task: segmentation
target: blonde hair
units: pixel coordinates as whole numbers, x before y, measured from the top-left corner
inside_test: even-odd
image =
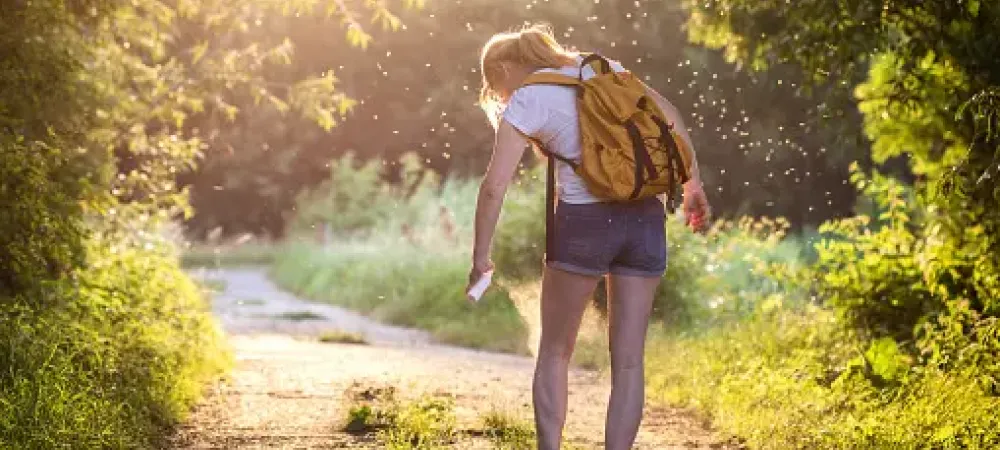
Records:
[[[479,104],[495,128],[498,124],[500,114],[507,99],[502,98],[497,88],[497,84],[506,71],[503,63],[512,63],[524,66],[535,70],[543,68],[556,68],[575,64],[576,52],[564,48],[555,38],[550,28],[545,25],[537,24],[524,27],[520,30],[495,34],[487,42],[482,49],[480,59],[480,69],[482,76],[482,86],[480,90]]]

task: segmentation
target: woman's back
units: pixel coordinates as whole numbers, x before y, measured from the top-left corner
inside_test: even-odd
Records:
[[[538,84],[520,87],[511,98],[502,117],[524,134],[533,137],[545,145],[547,150],[570,160],[579,160],[581,152],[580,133],[575,91],[572,87]],[[583,181],[568,164],[558,162],[557,170],[558,195],[561,200],[567,203],[576,204],[596,203],[602,201],[590,193]],[[558,69],[541,69],[540,72],[551,72],[573,77],[579,76],[579,66],[565,66]],[[587,79],[596,75],[589,66],[584,68],[583,77]],[[625,70],[618,62],[612,62],[613,70],[620,72]],[[577,63],[581,62],[583,57],[577,57]]]

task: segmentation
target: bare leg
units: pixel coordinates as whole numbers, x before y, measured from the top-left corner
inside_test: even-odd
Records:
[[[589,298],[600,277],[579,275],[551,268],[544,268],[541,301],[541,336],[533,383],[533,397],[535,420],[538,433],[538,449],[543,450],[559,450],[566,416],[568,391],[568,367],[583,314],[589,303]]]
[[[632,448],[641,421],[644,403],[644,346],[654,292],[661,278],[651,278],[611,275],[608,286],[609,298],[608,302],[612,375],[612,389],[609,404],[606,426],[606,450],[623,450]]]

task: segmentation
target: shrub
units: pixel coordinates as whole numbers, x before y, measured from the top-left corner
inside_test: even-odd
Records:
[[[207,309],[196,285],[185,276],[171,257],[128,248],[109,253],[107,243],[90,242],[90,263],[72,279],[55,283],[44,308],[33,307],[34,301],[17,299],[0,302],[4,319],[0,324],[0,376],[0,448],[53,448],[71,444],[83,448],[151,448],[167,428],[178,421],[201,393],[202,385],[228,364],[220,333]]]
[[[649,345],[648,360],[651,394],[677,405],[693,407],[710,417],[717,428],[745,439],[750,447],[765,449],[806,448],[845,448],[864,449],[909,448],[988,449],[1000,444],[996,426],[1000,420],[993,412],[1000,404],[1000,400],[982,391],[971,377],[934,370],[914,371],[910,360],[888,339],[868,344],[832,313],[815,307],[796,312],[780,309],[690,337],[656,336]]]
[[[526,352],[527,329],[505,290],[498,283],[475,305],[468,304],[463,293],[471,263],[471,234],[477,182],[462,180],[449,180],[443,183],[409,156],[402,160],[403,171],[401,183],[393,185],[379,181],[376,163],[367,163],[364,175],[340,176],[343,168],[355,165],[349,155],[336,164],[334,176],[316,192],[333,192],[335,199],[361,185],[353,195],[363,195],[364,200],[351,200],[342,211],[325,196],[303,197],[300,210],[304,222],[310,217],[327,217],[339,224],[364,224],[365,229],[334,225],[340,231],[323,247],[299,241],[285,246],[275,258],[272,274],[280,285],[306,297],[349,307],[395,324],[427,329],[441,342],[508,352]]]
[[[92,187],[66,152],[42,143],[27,144],[22,138],[13,139],[3,134],[0,138],[0,210],[5,211],[0,217],[0,232],[6,241],[0,248],[0,296],[10,296],[29,291],[36,295],[44,282],[59,279],[81,264],[84,256],[84,241],[86,236],[80,197]],[[33,295],[33,300],[41,300],[41,296]]]
[[[414,153],[406,154],[398,162],[400,180],[396,183],[387,183],[386,178],[390,175],[385,169],[385,162],[380,160],[357,161],[351,152],[340,159],[330,162],[330,177],[318,186],[301,192],[296,202],[296,213],[292,225],[293,233],[300,233],[314,230],[318,227],[327,227],[339,236],[346,235],[365,234],[390,220],[393,224],[411,223],[425,211],[419,208],[426,205],[440,187],[439,175],[423,167]]]
[[[996,391],[1000,377],[1000,360],[997,356],[997,310],[991,306],[1000,293],[991,291],[989,283],[977,283],[977,261],[985,257],[977,246],[976,229],[965,230],[968,245],[949,239],[939,230],[948,225],[933,216],[933,209],[923,210],[921,199],[914,199],[900,182],[878,174],[866,175],[855,169],[853,180],[878,216],[874,218],[863,216],[831,222],[820,228],[827,238],[817,246],[818,262],[801,274],[807,285],[862,333],[870,338],[889,337],[902,344],[905,352],[920,357],[929,368],[963,373],[986,384],[989,390]]]

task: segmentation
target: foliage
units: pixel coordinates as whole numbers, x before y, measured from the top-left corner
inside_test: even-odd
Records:
[[[534,280],[541,276],[541,269],[545,251],[545,185],[544,164],[531,171],[523,171],[508,190],[504,202],[494,240],[492,258],[497,268],[497,274],[516,281]]]
[[[375,160],[358,164],[351,153],[331,162],[329,178],[317,186],[303,192],[298,199],[293,229],[300,231],[326,227],[337,235],[357,233],[369,230],[392,216],[402,223],[409,223],[417,219],[425,203],[412,200],[434,194],[441,184],[435,173],[424,169],[413,154],[404,155],[400,162],[401,170],[399,183],[383,183],[383,164]]]
[[[393,323],[427,329],[440,341],[473,347],[512,352],[525,352],[527,332],[518,312],[503,288],[493,289],[477,304],[471,305],[465,300],[463,292],[469,267],[471,231],[477,183],[461,180],[439,181],[434,173],[409,156],[403,158],[400,165],[407,167],[398,184],[384,183],[377,175],[378,166],[370,162],[357,170],[352,156],[331,163],[334,171],[329,180],[300,198],[299,215],[293,219],[301,233],[276,254],[272,274],[280,285],[307,297],[350,307]],[[331,232],[317,237],[316,229],[328,227]],[[309,244],[318,240],[324,245]]]
[[[38,292],[44,281],[58,279],[80,264],[84,255],[84,227],[80,205],[77,200],[87,185],[77,182],[80,178],[63,151],[42,143],[31,145],[24,142],[6,142],[0,137],[0,174],[0,207],[5,213],[0,227],[7,241],[0,249],[0,295],[13,295],[20,292]]]
[[[904,187],[896,181],[876,174],[870,180],[858,171],[854,180],[866,197],[873,199],[874,206],[881,212],[873,219],[866,215],[826,223],[819,229],[826,237],[817,247],[819,258],[813,270],[817,276],[816,287],[830,305],[838,309],[863,330],[867,330],[876,336],[890,336],[902,340],[912,339],[914,328],[928,314],[934,313],[942,305],[927,288],[919,262],[914,258],[920,244],[914,235],[915,224],[911,223],[910,209],[904,197]]]
[[[454,440],[456,433],[456,420],[453,401],[426,395],[411,401],[402,401],[396,398],[395,389],[372,393],[367,391],[362,393],[362,398],[349,408],[346,429],[351,432],[376,432],[376,438],[383,448],[398,450],[424,450],[444,448]]]
[[[968,1],[907,1],[887,3],[858,3],[849,8],[842,2],[777,2],[729,1],[689,2],[692,40],[725,49],[729,58],[761,68],[787,63],[797,66],[808,79],[821,83],[834,78],[853,90],[876,163],[905,155],[917,177],[912,196],[899,182],[876,175],[854,179],[880,212],[875,219],[864,216],[829,223],[821,230],[833,237],[819,248],[819,264],[802,277],[816,279],[811,287],[869,337],[889,336],[900,342],[908,353],[920,356],[928,371],[940,369],[977,378],[995,392],[997,359],[989,353],[1000,310],[1000,215],[995,205],[1000,196],[1000,185],[994,181],[1000,156],[1000,137],[996,129],[1000,108],[994,97],[1000,85],[1000,66],[994,52],[1000,41],[1000,6],[994,2]]]
[[[996,397],[986,394],[970,377],[933,370],[919,371],[912,368],[912,361],[899,351],[892,340],[877,340],[868,346],[829,312],[813,308],[798,312],[781,309],[688,338],[675,335],[654,337],[647,352],[651,395],[678,405],[694,407],[712,418],[713,424],[722,431],[742,437],[751,448],[772,449],[797,448],[842,448],[861,449],[914,448],[987,449],[1000,444],[995,409],[1000,405]]]
[[[519,419],[507,411],[494,409],[487,412],[482,418],[486,436],[490,438],[494,448],[509,450],[528,450],[534,448],[536,441],[536,432],[532,424]]]
[[[868,157],[856,107],[848,101],[821,101],[805,96],[799,74],[792,68],[777,67],[765,73],[749,74],[737,70],[716,51],[685,43],[685,14],[678,1],[578,0],[557,2],[465,0],[427,3],[426,8],[399,10],[400,31],[377,36],[366,49],[350,48],[347,43],[313,38],[328,32],[324,23],[269,17],[254,31],[259,34],[289,36],[297,55],[284,72],[311,75],[332,67],[357,103],[350,112],[351,126],[336,127],[328,134],[294,115],[281,116],[267,101],[255,106],[248,98],[238,103],[247,113],[236,122],[194,121],[213,148],[197,172],[183,178],[191,185],[194,208],[199,212],[188,222],[193,236],[201,236],[220,225],[229,233],[251,232],[282,236],[288,227],[298,193],[328,178],[327,161],[353,151],[359,161],[386,162],[386,180],[394,181],[399,156],[412,152],[444,178],[482,175],[488,160],[493,137],[485,117],[474,102],[480,80],[477,53],[491,34],[531,21],[551,22],[561,40],[580,49],[598,50],[624,63],[680,107],[693,136],[715,210],[729,219],[743,215],[787,217],[794,229],[850,212],[854,193],[844,182],[850,160]],[[844,91],[834,80],[823,91]],[[447,52],[427,51],[447,47]]]
[[[456,421],[451,401],[436,398],[424,397],[415,402],[407,404],[397,410],[390,413],[392,426],[379,433],[387,448],[392,450],[429,449],[444,448],[452,439],[455,433],[455,425]]]
[[[172,219],[189,213],[185,190],[177,188],[176,174],[191,169],[210,139],[192,126],[192,118],[207,116],[223,122],[240,118],[234,98],[256,98],[328,127],[347,113],[352,103],[337,90],[332,72],[316,71],[301,77],[281,78],[280,66],[291,62],[292,46],[280,39],[268,40],[253,31],[253,23],[271,14],[306,15],[346,21],[348,38],[361,46],[368,41],[356,13],[369,11],[387,28],[399,25],[381,2],[365,2],[358,11],[345,11],[343,3],[331,3],[324,12],[311,0],[287,2],[191,1],[33,0],[0,3],[0,177],[0,229],[9,242],[0,249],[0,364],[0,443],[15,448],[47,448],[74,445],[99,448],[153,448],[159,436],[189,408],[205,383],[222,368],[219,335],[192,283],[176,265],[173,244],[162,229]]]
[[[171,257],[131,248],[112,253],[107,242],[89,241],[88,263],[75,279],[50,284],[48,308],[35,308],[35,302],[3,302],[0,311],[6,320],[0,321],[0,363],[5,369],[0,375],[0,448],[54,448],[71,443],[80,448],[152,448],[167,428],[180,420],[202,392],[203,385],[229,365],[220,330],[214,322],[197,287],[182,272]]]
[[[84,63],[90,55],[94,40],[76,30],[78,20],[90,23],[101,20],[117,2],[79,2],[79,9],[59,8],[60,2],[52,0],[0,6],[0,50],[5,55],[0,64],[0,207],[5,212],[0,220],[0,230],[7,239],[0,251],[0,295],[11,296],[24,292],[36,292],[47,282],[63,277],[84,259],[84,209],[98,206],[101,193],[95,188],[107,175],[101,166],[107,155],[83,155],[77,147],[87,140],[85,135],[94,122],[87,109],[97,90],[96,86],[75,81],[85,73]],[[79,13],[93,8],[93,17]]]

